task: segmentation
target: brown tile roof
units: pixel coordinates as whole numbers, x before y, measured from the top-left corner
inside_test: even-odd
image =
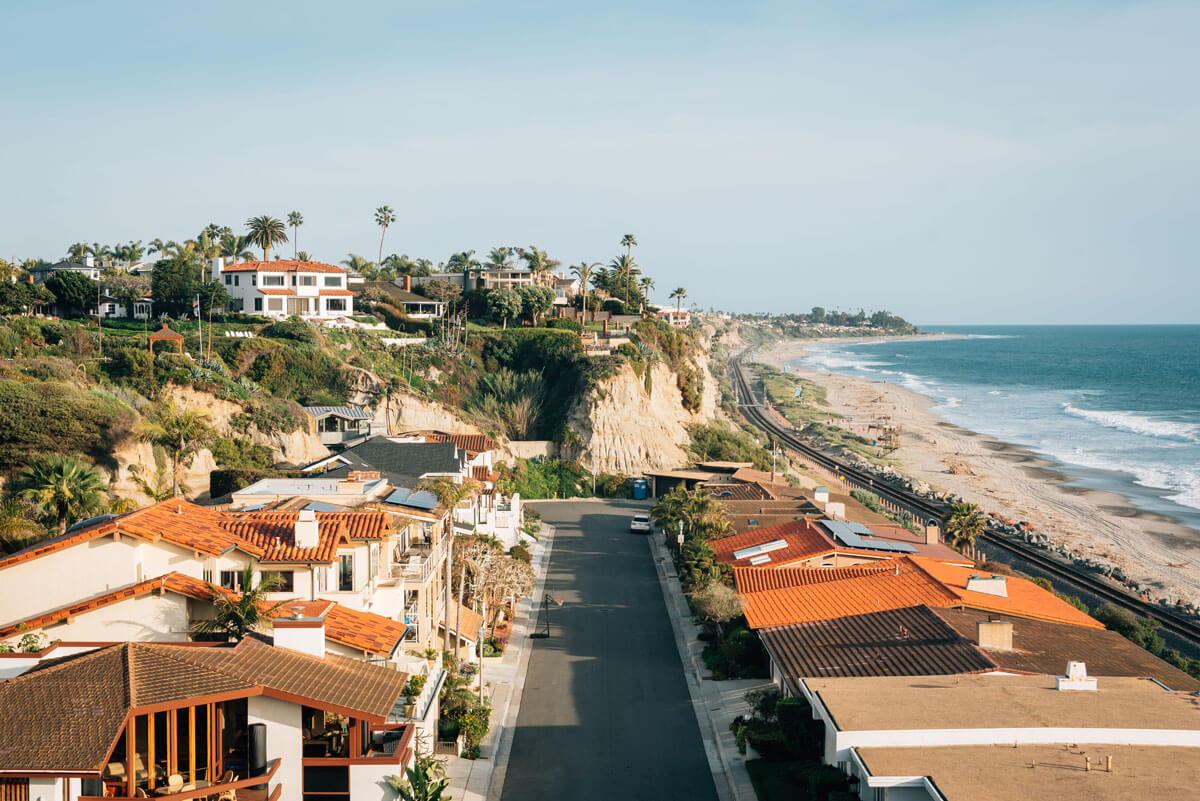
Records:
[[[829,536],[805,518],[780,524],[712,540],[710,542],[717,559],[735,566],[751,566],[751,557],[735,558],[734,552],[780,540],[787,542],[787,547],[765,553],[771,565],[783,565],[808,559],[837,550]]]
[[[352,539],[379,539],[391,532],[391,522],[387,515],[379,511],[318,512],[320,546],[312,549],[294,548],[294,524],[299,514],[272,511],[227,513],[179,500],[169,500],[132,512],[100,521],[94,524],[42,542],[0,560],[0,569],[99,537],[128,535],[151,541],[166,540],[184,548],[212,555],[219,555],[233,549],[241,550],[265,562],[332,562],[338,545]]]
[[[718,500],[740,501],[768,500],[776,497],[762,484],[754,482],[752,483],[708,483],[699,485],[702,489]]]
[[[319,289],[319,295],[324,296],[350,296],[355,294],[352,290],[344,289]]]
[[[319,658],[262,643],[249,637],[234,647],[201,648],[159,643],[122,643],[60,660],[0,683],[0,772],[40,771],[99,772],[131,711],[160,703],[184,704],[193,699],[220,693],[254,694],[259,689],[266,695],[287,700],[302,699],[316,705],[377,722],[385,721],[402,692],[408,674],[333,655]]]
[[[264,288],[260,287],[256,290],[261,294],[275,296],[296,296],[296,291],[290,289],[272,288]]]
[[[347,269],[325,263],[309,261],[283,260],[275,261],[254,261],[225,266],[221,272],[295,272],[350,273]]]
[[[438,431],[420,431],[416,432],[409,432],[408,436],[423,436],[427,442],[452,442],[460,448],[473,455],[489,451],[496,450],[499,446],[497,442],[489,436],[481,434],[457,434]]]
[[[477,466],[472,469],[472,477],[477,481],[485,483],[495,483],[500,477],[500,473],[485,466]]]
[[[970,673],[993,670],[996,665],[924,605],[759,630],[759,635],[777,667],[797,692],[800,678],[847,676],[913,676]]]
[[[892,563],[892,569],[843,579],[743,594],[743,610],[752,629],[829,619],[920,605],[948,606],[958,601],[957,597],[906,559],[897,559]],[[810,574],[819,574],[820,570],[811,570]]]
[[[1085,661],[1089,675],[1102,676],[1151,677],[1175,690],[1200,693],[1200,681],[1169,664],[1115,632],[1062,623],[1057,623],[950,608],[938,608],[931,612],[966,639],[976,641],[976,623],[989,619],[1009,621],[1013,624],[1013,650],[981,649],[1000,669],[1027,673],[1062,674],[1069,660]]]
[[[734,567],[733,574],[736,588],[739,593],[750,593],[816,584],[876,574],[883,572],[895,572],[895,563],[892,559],[833,568],[779,567]]]
[[[483,616],[467,607],[454,604],[451,609],[452,620],[451,618],[449,629],[452,635],[456,633],[459,616],[457,609],[461,609],[462,633],[462,639],[477,642],[479,629],[484,625]],[[439,627],[445,627],[445,613],[443,607],[438,616]]]

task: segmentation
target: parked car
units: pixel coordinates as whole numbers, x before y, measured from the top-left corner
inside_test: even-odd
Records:
[[[630,528],[631,533],[644,533],[649,534],[651,531],[651,523],[648,515],[636,515],[631,519]]]

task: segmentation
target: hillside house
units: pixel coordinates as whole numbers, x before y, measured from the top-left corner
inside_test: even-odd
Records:
[[[293,316],[312,319],[333,319],[353,315],[353,290],[349,288],[348,279],[350,270],[321,262],[287,260],[246,262],[226,265],[221,257],[211,261],[212,280],[221,281],[236,305],[240,302],[241,311],[281,319]]]

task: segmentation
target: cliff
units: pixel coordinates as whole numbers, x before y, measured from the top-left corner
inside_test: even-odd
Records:
[[[566,456],[577,459],[585,469],[630,475],[653,469],[669,469],[684,466],[690,459],[686,447],[689,441],[687,426],[712,421],[718,414],[717,384],[707,369],[704,353],[692,363],[704,381],[698,410],[690,411],[684,406],[676,372],[660,361],[649,366],[649,379],[631,363],[625,363],[615,375],[599,383],[577,401],[569,416],[568,427],[573,434],[564,450]]]

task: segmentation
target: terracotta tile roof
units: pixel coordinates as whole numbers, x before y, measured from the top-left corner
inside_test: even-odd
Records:
[[[953,593],[961,604],[970,608],[1030,618],[1100,629],[1105,628],[1102,624],[1059,598],[1053,593],[1025,579],[1009,576],[1005,580],[1007,598],[966,589],[968,578],[982,574],[978,570],[954,565],[923,557],[910,557],[911,561]]]
[[[759,592],[817,584],[871,575],[884,572],[895,571],[895,560],[883,560],[855,565],[832,568],[775,567],[734,567],[733,574],[736,588],[739,593]]]
[[[1068,624],[983,613],[964,609],[940,608],[931,612],[965,639],[975,641],[977,623],[986,619],[1009,621],[1013,627],[1013,650],[981,649],[999,668],[1007,671],[1060,675],[1069,660],[1084,661],[1090,676],[1150,677],[1177,691],[1200,692],[1200,681],[1169,664],[1115,632]]]
[[[275,288],[256,288],[259,293],[264,295],[281,296],[294,296],[297,294],[295,290]]]
[[[495,450],[499,447],[498,443],[489,436],[481,434],[456,434],[438,431],[419,431],[408,433],[412,436],[421,436],[428,442],[452,442],[460,448],[474,455],[488,451]]]
[[[949,606],[959,601],[956,596],[905,557],[891,562],[892,569],[843,579],[743,594],[743,608],[751,629],[844,617],[920,605]]]
[[[757,529],[709,541],[717,559],[735,566],[751,566],[751,557],[735,558],[735,553],[741,550],[781,540],[786,542],[786,547],[764,553],[771,565],[783,565],[812,558],[836,550],[833,542],[823,531],[807,520],[794,520],[782,524]]]
[[[751,483],[707,483],[699,486],[717,500],[740,501],[769,500],[776,497],[762,484],[754,482]]]
[[[309,261],[279,260],[275,261],[263,261],[243,262],[238,264],[225,266],[221,272],[296,272],[349,273],[350,271],[344,268],[325,263]]]
[[[319,289],[319,295],[324,296],[350,296],[355,294],[352,290],[344,289]]]
[[[374,613],[354,610],[331,601],[322,601],[329,606],[324,609],[326,639],[341,643],[356,649],[380,655],[389,655],[403,638],[407,627],[402,623]],[[178,573],[172,573],[164,577],[164,585],[167,589],[192,598],[207,601],[213,597],[208,584],[193,577]],[[289,615],[289,606],[283,606],[273,613],[276,618]],[[235,598],[237,593],[218,587],[226,597]]]
[[[479,629],[484,625],[483,616],[467,607],[455,604],[451,609],[452,620],[451,618],[449,629],[452,635],[456,633],[459,616],[457,609],[461,609],[462,633],[462,639],[477,642]],[[445,613],[443,607],[438,616],[438,623],[439,627],[445,628]]]
[[[487,483],[494,483],[500,479],[500,473],[485,466],[477,466],[472,469],[472,477],[477,481]]]
[[[797,624],[759,630],[759,635],[778,669],[797,692],[800,679],[812,677],[890,676],[914,676],[971,673],[993,670],[996,665],[924,605]]]
[[[390,533],[392,528],[389,518],[380,511],[317,512],[320,545],[312,549],[299,549],[294,547],[294,527],[298,514],[272,511],[253,513],[228,513],[178,500],[170,500],[120,516],[108,518],[0,559],[0,569],[93,539],[115,535],[133,536],[150,541],[166,540],[182,547],[211,555],[219,555],[235,548],[266,562],[333,562],[338,546],[352,539],[378,539]]]

